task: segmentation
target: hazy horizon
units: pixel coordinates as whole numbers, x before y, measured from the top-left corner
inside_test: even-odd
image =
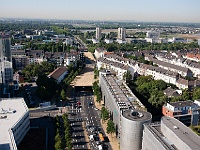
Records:
[[[200,5],[200,0],[193,0],[192,2],[188,0],[167,0],[140,0],[142,1],[128,0],[123,1],[117,0],[113,0],[105,1],[107,0],[96,1],[88,0],[84,1],[76,0],[71,1],[67,0],[33,0],[35,1],[19,0],[15,1],[11,0],[4,0],[0,6],[0,18],[14,18],[37,19],[45,19],[68,20],[79,20],[102,21],[118,21],[153,22],[175,22],[196,23],[200,23],[200,17],[199,19],[200,9],[198,8]]]

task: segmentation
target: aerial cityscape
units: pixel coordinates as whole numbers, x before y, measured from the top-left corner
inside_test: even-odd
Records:
[[[199,10],[200,1],[195,0],[192,2],[188,0],[176,1],[169,0],[165,1],[156,0],[150,1],[118,1],[84,1],[76,0],[71,2],[62,0],[40,0],[30,1],[22,0],[14,1],[8,0],[1,2],[0,10],[0,150],[137,150],[200,150],[200,25]]]

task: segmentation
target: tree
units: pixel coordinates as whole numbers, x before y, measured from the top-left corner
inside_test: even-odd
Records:
[[[109,134],[111,134],[111,137],[114,132],[115,134],[115,125],[113,121],[112,120],[108,120],[107,125],[106,132]]]
[[[193,100],[200,99],[200,88],[196,88],[195,90],[194,88],[193,96]]]
[[[64,89],[63,88],[60,95],[62,100],[66,100],[66,93]]]
[[[130,71],[129,70],[124,74],[123,78],[126,82],[127,83],[131,83],[132,80],[132,76]]]
[[[108,110],[104,107],[102,107],[101,110],[101,117],[103,121],[110,119],[109,118],[109,114]]]

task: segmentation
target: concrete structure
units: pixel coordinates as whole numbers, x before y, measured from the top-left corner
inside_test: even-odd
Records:
[[[121,41],[125,41],[126,35],[126,29],[124,28],[118,28],[118,39],[123,40]]]
[[[3,93],[3,94],[12,93],[13,76],[12,60],[11,53],[10,44],[10,39],[7,37],[0,37],[0,94]]]
[[[187,43],[187,39],[174,37],[173,38],[171,42],[174,43]]]
[[[168,103],[162,107],[162,112],[164,116],[174,117],[175,118],[179,120],[184,123],[184,124],[188,126],[191,125],[198,125],[199,119],[200,106],[195,103],[191,101],[181,101],[177,102],[174,102]]]
[[[151,114],[145,111],[146,109],[142,103],[140,101],[132,92],[122,79],[121,81],[116,77],[112,75],[108,72],[100,71],[100,75],[99,82],[102,92],[102,98],[106,108],[108,109],[111,115],[111,117],[116,127],[117,131],[116,130],[118,140],[120,141],[120,148],[121,150],[128,149],[135,147],[135,150],[137,150],[141,149],[142,131],[143,127],[143,123],[150,122],[152,117]],[[131,111],[135,112],[135,114],[134,115],[130,115]]]
[[[198,44],[200,47],[200,39],[198,39]]]
[[[47,76],[50,78],[54,78],[57,82],[58,85],[64,78],[67,74],[68,72],[66,67],[58,67],[57,69],[52,72]]]
[[[101,35],[102,29],[99,27],[97,27],[96,30],[96,39],[99,40],[101,39]]]
[[[3,150],[17,150],[17,146],[22,140],[30,128],[29,111],[29,110],[23,98],[13,98],[11,99],[1,99],[0,102],[0,134],[1,132],[0,141],[0,149]]]
[[[154,31],[147,31],[146,35],[146,39],[147,38],[159,39],[160,37],[160,32]]]
[[[121,126],[120,143],[120,149],[123,150],[141,150],[142,145],[142,141],[143,129],[143,124],[148,123],[150,123],[152,118],[151,114],[148,112],[136,110],[135,109],[133,110],[127,110],[122,112],[121,119]]]
[[[157,123],[145,124],[144,126],[143,137],[142,146],[142,150],[198,150],[200,147],[200,137],[192,131],[192,130],[176,119],[168,117],[164,116],[166,117],[162,117],[161,122],[162,123]]]
[[[164,42],[167,43],[162,39],[160,37],[160,32],[154,31],[147,31],[145,40],[148,42],[153,43],[160,43]]]

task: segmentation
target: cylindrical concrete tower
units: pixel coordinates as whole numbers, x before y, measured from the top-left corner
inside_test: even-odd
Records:
[[[132,109],[134,110],[127,110],[122,113],[121,118],[121,125],[120,142],[120,150],[141,150],[142,146],[142,142],[143,126],[144,123],[150,123],[152,119],[152,115],[148,112],[138,110]]]

